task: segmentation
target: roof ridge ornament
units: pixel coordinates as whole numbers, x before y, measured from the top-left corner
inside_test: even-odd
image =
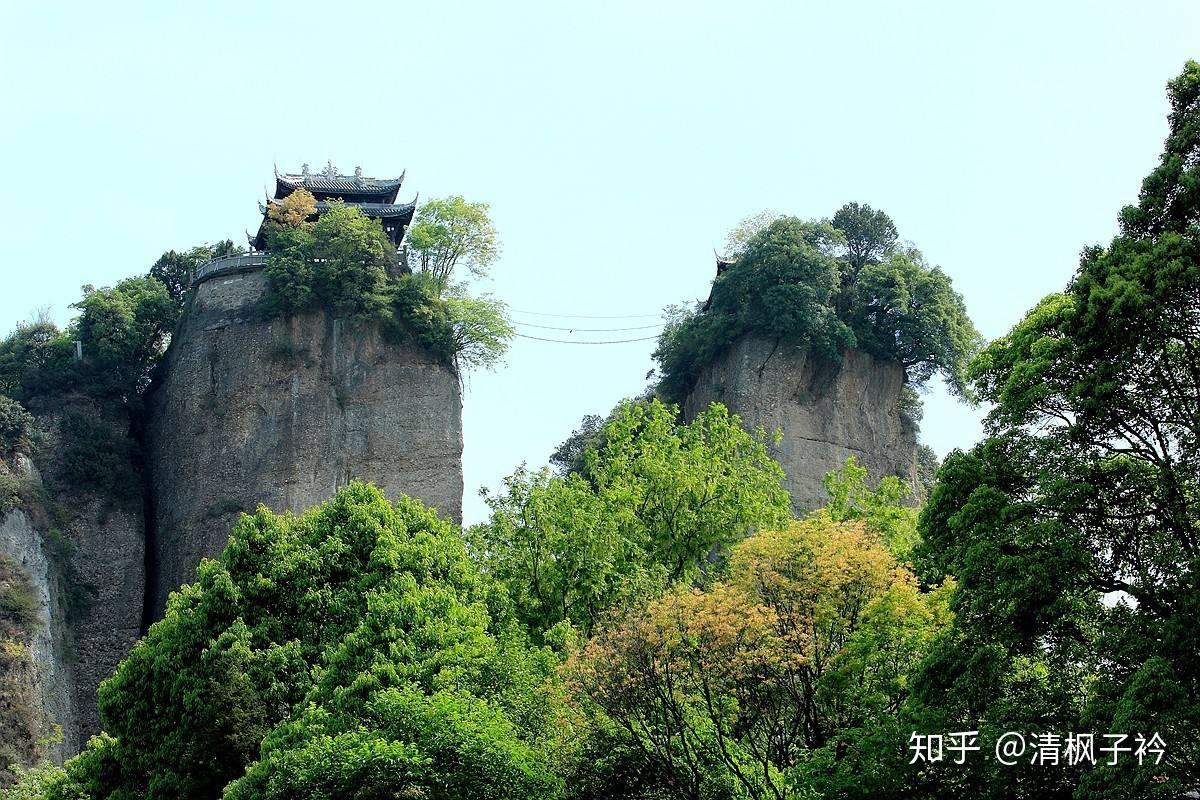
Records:
[[[334,166],[331,160],[327,160],[327,163],[323,171],[323,176],[328,177],[336,177],[336,171]]]
[[[310,166],[307,162],[302,164],[301,175],[305,177],[309,176],[310,172]]]
[[[361,183],[363,178],[363,171],[361,166],[356,166],[354,170],[354,177],[356,182]]]

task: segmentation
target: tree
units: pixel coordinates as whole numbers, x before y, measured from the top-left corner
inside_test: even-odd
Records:
[[[169,251],[163,254],[150,269],[149,276],[161,282],[166,288],[181,315],[192,292],[192,282],[196,269],[214,259],[243,253],[244,249],[235,245],[229,240],[224,240],[212,245],[204,244],[183,252]]]
[[[913,492],[910,485],[897,476],[885,476],[873,490],[868,483],[868,472],[852,455],[840,470],[827,473],[822,481],[829,498],[825,510],[834,522],[862,520],[870,531],[878,536],[898,560],[905,563],[920,540],[917,531],[918,508],[906,504]]]
[[[15,330],[0,343],[0,393],[26,403],[36,398],[58,393],[71,383],[75,371],[74,342],[69,334],[63,332],[49,320],[42,319],[16,325]]]
[[[317,206],[315,198],[307,189],[298,188],[282,199],[270,203],[267,209],[267,214],[269,221],[283,227],[297,228],[302,224],[309,221],[317,215]]]
[[[20,403],[4,395],[0,395],[0,461],[19,451],[28,452],[36,435],[34,418]]]
[[[502,302],[486,297],[473,297],[457,293],[444,298],[453,332],[453,346],[459,366],[469,369],[480,367],[494,368],[503,357],[515,332],[514,328],[505,315],[505,306]]]
[[[166,286],[152,277],[125,279],[111,288],[95,289],[90,286],[84,287],[84,297],[72,306],[81,312],[73,327],[74,337],[81,343],[84,361],[92,383],[102,393],[131,400],[148,388],[151,374],[165,348],[180,313]]]
[[[852,284],[858,272],[869,263],[877,262],[890,252],[898,238],[898,232],[894,223],[887,214],[868,205],[851,202],[844,205],[833,217],[831,225],[845,236],[846,260],[851,268],[846,273],[846,279]]]
[[[267,798],[297,797],[554,798],[562,789],[551,765],[554,735],[546,686],[554,660],[487,615],[484,589],[457,532],[432,511],[405,497],[392,506],[376,488],[355,482],[327,502],[299,516],[276,515],[263,508],[239,520],[219,561],[202,561],[197,582],[172,595],[165,618],[154,625],[100,691],[100,715],[106,731],[70,762],[52,797]]]
[[[394,250],[379,221],[367,217],[359,208],[336,201],[314,222],[276,224],[270,229],[271,247],[267,269],[270,291],[267,302],[271,310],[289,314],[318,304],[338,314],[366,318],[381,316],[387,307],[388,273],[395,260]],[[283,218],[290,219],[285,211],[280,211]]]
[[[854,332],[858,346],[878,357],[901,365],[905,370],[907,383],[921,387],[936,374],[942,375],[952,393],[961,398],[970,399],[965,373],[967,364],[982,344],[982,338],[967,315],[963,299],[953,288],[949,277],[938,268],[928,268],[918,250],[909,249],[891,253],[886,261],[864,265],[849,293],[847,303],[847,319]]]
[[[920,524],[929,574],[952,573],[960,579],[953,644],[938,651],[917,684],[925,711],[949,722],[985,717],[999,729],[1082,730],[1163,736],[1170,743],[1170,756],[1160,764],[1133,759],[1081,773],[1067,769],[1021,779],[1019,796],[1178,797],[1200,788],[1200,752],[1191,735],[1200,724],[1200,645],[1193,616],[1200,607],[1200,356],[1196,343],[1200,328],[1200,162],[1187,155],[1200,149],[1200,64],[1193,62],[1168,87],[1172,110],[1163,161],[1144,182],[1138,204],[1121,211],[1121,231],[1107,247],[1085,248],[1078,271],[1064,292],[1047,296],[1007,335],[989,345],[972,365],[970,374],[981,397],[994,405],[985,422],[986,439],[968,452],[948,455]],[[980,769],[967,786],[973,794],[1012,788],[1013,775]]]
[[[738,418],[716,403],[686,426],[678,423],[673,409],[656,400],[644,404],[623,403],[601,430],[598,446],[585,452],[583,472],[552,478],[547,469],[533,474],[522,468],[506,480],[503,494],[488,496],[492,520],[472,531],[487,574],[503,589],[518,616],[536,636],[542,635],[564,620],[587,632],[609,607],[695,573],[755,528],[780,523],[788,514],[788,497],[780,485],[783,471],[769,456],[765,432],[746,433]]]
[[[598,415],[588,414],[581,419],[580,426],[573,431],[571,435],[558,446],[549,458],[550,464],[555,467],[561,477],[565,477],[574,472],[581,472],[584,468],[584,458],[587,450],[600,445],[600,435],[605,419]]]
[[[600,627],[590,642],[568,662],[567,672],[594,727],[621,738],[656,766],[660,792],[676,798],[744,797],[774,799],[840,795],[856,785],[868,797],[896,778],[885,763],[898,761],[900,713],[907,697],[907,679],[929,642],[949,623],[945,589],[921,595],[912,574],[898,565],[876,536],[860,522],[835,522],[824,512],[779,530],[761,532],[733,547],[728,578],[705,590],[679,586],[641,608],[632,608]]]
[[[768,210],[763,210],[743,219],[732,229],[728,233],[724,243],[723,258],[732,261],[744,254],[750,242],[760,233],[784,215]]]
[[[491,265],[499,255],[500,247],[496,232],[489,216],[489,206],[485,203],[469,203],[460,196],[451,196],[446,198],[430,200],[421,207],[407,233],[407,243],[416,260],[418,270],[431,275],[439,296],[452,286],[456,270],[462,266],[473,277],[485,277]]]

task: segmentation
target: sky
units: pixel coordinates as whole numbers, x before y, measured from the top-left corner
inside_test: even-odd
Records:
[[[549,314],[634,317],[706,296],[714,271],[713,250],[737,221],[764,208],[808,218],[830,217],[845,201],[866,202],[889,213],[905,238],[950,275],[983,335],[1000,337],[1040,298],[1068,283],[1082,247],[1111,239],[1119,207],[1135,200],[1141,179],[1157,162],[1166,130],[1165,83],[1200,53],[1200,2],[751,2],[459,3],[259,2],[49,4],[0,1],[0,231],[0,327],[9,329],[41,308],[65,325],[84,284],[104,286],[147,270],[161,252],[231,237],[240,243],[260,220],[256,203],[273,183],[273,167],[296,172],[304,162],[385,177],[407,172],[402,200],[459,194],[489,204],[504,250],[485,289],[508,304],[518,322],[557,325]],[[479,486],[494,487],[521,462],[539,466],[587,413],[603,414],[644,387],[654,341],[587,347],[516,339],[503,367],[465,378],[464,418],[465,522],[484,519]],[[927,396],[922,436],[940,455],[978,440],[981,414],[934,387]],[[643,319],[599,321],[593,328],[654,324]]]

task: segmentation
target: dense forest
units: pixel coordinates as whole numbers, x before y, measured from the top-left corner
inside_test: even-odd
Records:
[[[1171,110],[1166,148],[1107,246],[1085,246],[1070,284],[1040,301],[1002,338],[983,344],[944,273],[927,265],[882,212],[852,203],[826,222],[762,217],[735,235],[708,306],[684,311],[660,341],[656,390],[586,423],[543,470],[519,468],[489,497],[489,521],[462,531],[410,498],[390,503],[376,487],[356,482],[298,517],[261,508],[239,520],[221,557],[205,562],[99,693],[104,732],[64,766],[27,770],[8,798],[338,798],[523,798],[684,800],[838,798],[1178,798],[1200,789],[1200,419],[1200,65],[1192,61],[1168,87]],[[795,520],[770,451],[775,432],[749,429],[718,403],[685,422],[676,404],[703,362],[748,331],[811,348],[832,360],[852,346],[901,363],[913,388],[939,374],[963,398],[988,404],[983,441],[945,457],[920,509],[895,477],[875,484],[853,459],[826,477],[827,506]],[[378,228],[344,208],[308,224],[305,208],[277,220],[270,314],[317,304],[380,318],[454,357],[464,313],[479,321],[478,363],[493,363],[505,340],[501,308],[462,310],[437,240],[464,208],[450,201],[414,239],[426,261],[399,273],[383,262]],[[160,279],[166,268],[206,254],[167,254],[150,276],[85,294],[77,323],[64,333],[43,322],[20,328],[0,350],[0,452],[26,445],[33,432],[23,408],[73,370],[95,370],[71,379],[136,412],[137,399],[186,300],[184,283]],[[963,749],[933,759],[928,737],[959,734]],[[997,749],[1014,732],[1028,749]],[[15,624],[21,609],[8,603],[1,623]],[[76,340],[97,360],[72,358]]]

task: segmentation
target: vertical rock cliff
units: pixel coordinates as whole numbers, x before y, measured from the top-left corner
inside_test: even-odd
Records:
[[[849,456],[855,456],[876,481],[887,475],[898,475],[916,487],[916,436],[902,421],[897,409],[905,377],[900,366],[883,362],[861,351],[846,351],[840,366],[824,364],[805,350],[753,335],[742,337],[702,372],[685,403],[684,412],[689,419],[712,402],[722,402],[749,427],[761,426],[769,431],[780,429],[783,437],[774,454],[787,474],[786,487],[791,492],[793,508],[798,514],[824,505],[826,497],[822,484],[823,475],[842,466]]]
[[[354,477],[374,482],[390,496],[408,494],[460,521],[463,485],[460,383],[454,371],[419,348],[387,341],[377,324],[337,319],[322,311],[266,319],[256,309],[267,283],[261,270],[214,277],[200,284],[185,320],[170,346],[156,386],[148,397],[147,449],[152,513],[149,556],[153,616],[160,615],[170,592],[191,581],[200,558],[218,555],[239,512],[264,504],[275,510],[300,511],[327,498]]]
[[[144,527],[141,480],[130,457],[127,414],[120,408],[103,408],[84,398],[64,397],[55,400],[54,409],[37,417],[41,442],[32,461],[21,457],[9,477],[19,485],[17,506],[0,516],[0,550],[22,573],[35,607],[28,645],[36,684],[37,713],[42,730],[34,739],[46,742],[46,755],[56,759],[75,754],[90,736],[100,732],[96,689],[127,654],[140,635],[145,595],[144,566]]]

